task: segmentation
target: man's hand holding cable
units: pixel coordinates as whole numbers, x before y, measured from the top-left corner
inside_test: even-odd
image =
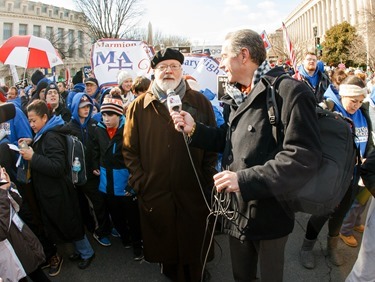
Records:
[[[225,170],[214,175],[213,177],[215,186],[218,192],[225,192],[227,193],[232,192],[236,192],[240,191],[239,189],[238,178],[236,173],[231,171]]]
[[[179,112],[171,110],[170,114],[174,123],[175,127],[177,131],[182,131],[182,130],[188,135],[190,135],[193,130],[194,127],[195,129],[195,122],[193,118],[188,112],[184,111],[183,110]]]

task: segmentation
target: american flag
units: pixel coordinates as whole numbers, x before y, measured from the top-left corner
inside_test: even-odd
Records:
[[[289,54],[290,60],[295,72],[295,74],[293,77],[297,79],[300,79],[300,76],[298,71],[296,57],[294,49],[288,34],[287,29],[284,23],[282,21],[282,27],[284,32],[284,36],[286,44],[287,49]]]

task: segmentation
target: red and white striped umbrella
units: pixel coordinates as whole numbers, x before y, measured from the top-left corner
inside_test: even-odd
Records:
[[[27,69],[32,68],[51,68],[57,65],[64,64],[58,53],[49,40],[31,35],[19,36],[21,35],[17,35],[9,38],[0,48],[0,62],[6,64],[19,66],[23,67]]]

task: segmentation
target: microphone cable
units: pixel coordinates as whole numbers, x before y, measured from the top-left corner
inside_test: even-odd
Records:
[[[204,191],[195,166],[193,160],[189,147],[188,137],[182,128],[182,132],[184,140],[185,145],[187,149],[188,154],[193,170],[199,186],[202,196],[209,211],[211,212],[211,209],[209,204],[205,196]]]
[[[215,230],[219,216],[222,216],[236,226],[239,232],[244,236],[244,231],[235,221],[241,216],[248,220],[248,218],[244,215],[239,212],[239,206],[238,201],[234,193],[218,193],[216,188],[214,185],[211,194],[211,207],[208,202],[205,195],[200,179],[193,161],[189,146],[189,140],[187,134],[183,130],[183,128],[181,130],[189,158],[203,198],[206,205],[209,211],[206,221],[206,225],[203,240],[201,251],[202,270],[201,277],[202,282],[204,278],[204,273],[210,251],[211,246],[214,241]],[[203,255],[205,247],[205,243],[207,235],[210,229],[210,219],[213,215],[215,218],[213,224],[207,250],[203,260]]]

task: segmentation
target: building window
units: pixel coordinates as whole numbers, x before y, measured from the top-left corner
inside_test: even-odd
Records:
[[[27,35],[27,24],[19,24],[19,35]]]
[[[62,28],[58,28],[58,40],[60,41],[64,41],[64,29]]]
[[[83,32],[82,31],[78,31],[78,44],[81,44],[79,45],[83,44]]]
[[[83,33],[82,31],[78,31],[77,44],[76,44],[78,51],[78,56],[79,58],[83,58],[84,57],[84,53],[83,48],[84,50],[83,39]]]
[[[8,12],[11,12],[12,10],[12,3],[8,3],[7,8]]]
[[[57,34],[58,46],[59,44],[59,49],[63,50],[65,49],[64,38],[64,29],[62,28],[58,28]]]
[[[11,23],[4,23],[3,26],[3,40],[5,40],[9,38],[13,35],[12,31],[13,27],[13,24]]]
[[[33,35],[39,37],[41,37],[41,26],[39,25],[34,25],[33,28]]]
[[[50,9],[48,12],[48,15],[51,19],[52,15],[52,11]]]
[[[78,54],[79,58],[83,58],[84,56],[84,50],[83,37],[83,33],[82,31],[78,31],[78,36],[77,38],[78,44],[76,44],[78,49]]]
[[[47,6],[43,5],[42,10],[43,13],[47,13]]]
[[[46,38],[50,40],[53,40],[53,27],[47,26],[46,29]]]
[[[69,57],[72,58],[74,57],[74,52],[75,54],[74,49],[75,49],[74,42],[74,30],[69,30],[68,33],[68,45]]]
[[[40,13],[40,7],[37,7],[36,9],[36,13],[39,17]]]

